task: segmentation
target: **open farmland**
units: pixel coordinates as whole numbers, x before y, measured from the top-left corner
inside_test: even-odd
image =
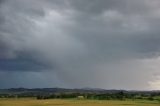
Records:
[[[31,99],[1,99],[0,102],[0,106],[160,106],[160,103],[157,101],[152,101],[138,100],[134,101],[130,100],[121,101],[115,100],[81,100],[71,99],[67,100],[55,99],[42,100],[38,100],[30,98]]]

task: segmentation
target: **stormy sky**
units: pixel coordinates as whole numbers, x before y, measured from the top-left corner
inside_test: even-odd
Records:
[[[22,87],[33,88],[52,87],[83,88],[88,87],[93,88],[116,89],[139,90],[155,90],[160,89],[160,0],[0,0],[0,88]]]

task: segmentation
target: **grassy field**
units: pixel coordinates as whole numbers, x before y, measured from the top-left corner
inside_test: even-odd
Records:
[[[156,101],[150,101],[138,100],[134,101],[128,100],[124,101],[108,100],[78,100],[74,99],[68,100],[62,100],[54,99],[44,100],[28,99],[0,99],[0,106],[160,106],[160,103]]]

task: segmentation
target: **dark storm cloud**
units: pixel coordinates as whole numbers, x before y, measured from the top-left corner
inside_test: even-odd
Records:
[[[27,80],[29,75],[32,73],[32,79],[38,82],[38,79],[43,80],[44,76],[49,79],[45,79],[46,86],[51,87],[49,83],[53,80],[57,81],[53,83],[60,86],[79,87],[85,87],[89,86],[91,87],[114,88],[139,89],[147,88],[149,83],[147,83],[153,79],[150,77],[155,71],[151,71],[148,65],[153,65],[144,59],[157,59],[160,51],[160,38],[159,34],[160,20],[160,9],[158,0],[106,0],[33,0],[9,0],[3,1],[0,1],[0,72],[4,74],[3,80],[9,75],[7,70],[12,73],[11,77],[18,83],[21,84],[15,76],[20,76],[20,72],[25,72],[26,77],[23,80],[27,82],[26,86],[29,86]],[[3,85],[8,87],[10,85],[4,84]],[[55,76],[53,79],[51,75]],[[37,73],[33,74],[32,71]]]
[[[0,64],[1,68],[0,68],[1,70],[10,71],[34,71],[32,72],[36,71],[47,70],[49,69],[49,66],[44,63],[41,63],[35,60],[28,56],[25,56],[23,53],[23,57],[21,56],[19,56],[14,59],[5,59],[5,58],[0,60]]]

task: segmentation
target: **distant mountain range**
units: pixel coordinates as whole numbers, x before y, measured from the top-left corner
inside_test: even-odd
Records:
[[[137,90],[133,91],[135,90],[130,91],[126,90],[108,90],[96,88],[87,88],[75,89],[59,88],[36,88],[32,89],[24,88],[12,88],[8,89],[0,89],[0,94],[31,94],[29,93],[34,94],[47,94],[62,93],[95,93],[99,94],[106,93],[115,93],[123,91],[123,92],[128,93],[151,93],[155,92],[156,93],[160,93],[160,91],[159,90],[151,91],[135,91]]]

